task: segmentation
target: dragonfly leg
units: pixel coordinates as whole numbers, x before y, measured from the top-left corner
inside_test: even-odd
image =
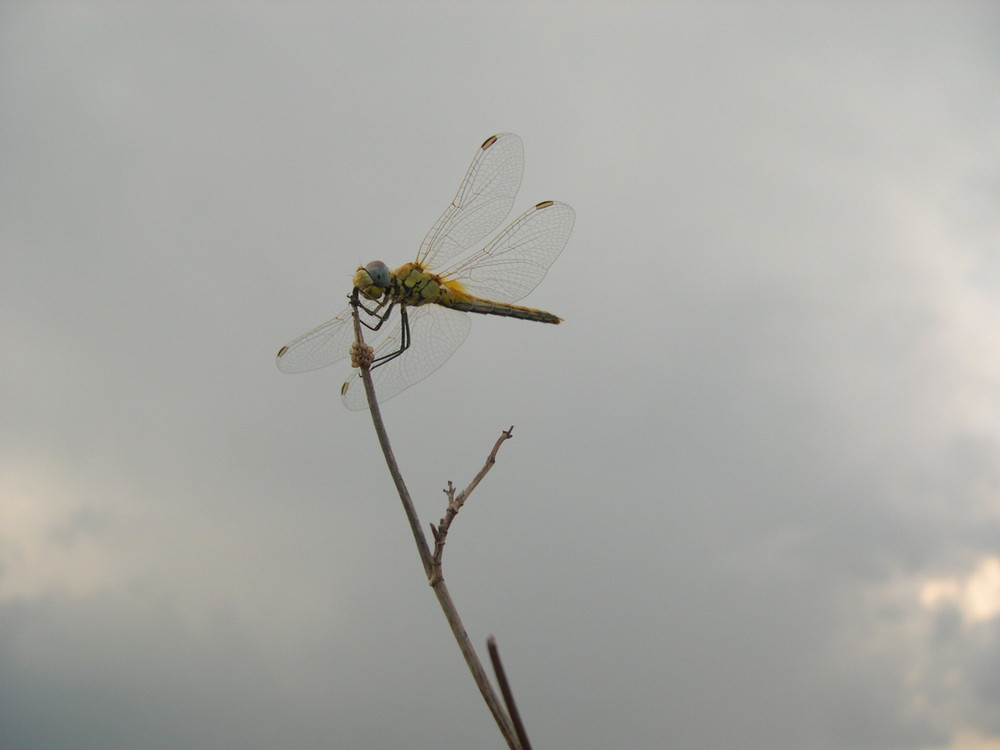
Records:
[[[393,308],[395,305],[395,301],[390,302],[387,308],[383,311],[388,299],[384,299],[372,309],[368,308],[364,303],[359,300],[354,302],[359,308],[378,321],[374,325],[369,323],[362,319],[360,323],[370,330],[375,331],[379,330],[389,317]]]
[[[389,318],[396,303],[387,296],[377,303],[373,308],[369,308],[360,299],[356,288],[351,296],[352,304],[377,320],[377,323],[372,324],[361,318],[360,323],[372,331],[378,331]],[[389,354],[377,358],[369,365],[373,369],[394,359],[402,354],[410,345],[410,330],[406,306],[400,304],[401,332],[401,341],[399,349]]]
[[[407,310],[406,306],[400,305],[400,311],[401,325],[400,348],[392,353],[376,358],[370,367],[373,369],[389,362],[401,355],[409,348],[411,342],[409,324]]]

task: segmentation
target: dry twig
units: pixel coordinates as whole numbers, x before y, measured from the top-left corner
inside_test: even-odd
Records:
[[[495,639],[492,635],[487,638],[488,652],[505,702],[522,750],[531,750],[531,746],[514,700],[499,654]]]
[[[352,297],[356,343],[352,348],[352,364],[359,367],[376,433],[391,475],[406,513],[425,572],[476,683],[510,750],[531,750],[522,738],[525,733],[518,718],[516,725],[499,700],[463,625],[443,578],[441,568],[444,542],[452,521],[464,502],[495,462],[500,445],[512,436],[513,427],[501,434],[482,469],[463,492],[455,497],[453,484],[448,483],[449,504],[446,514],[437,527],[430,525],[435,538],[435,551],[431,553],[410,496],[395,459],[381,415],[370,372],[372,360],[371,349],[364,342],[359,313],[358,289],[354,289]],[[512,698],[507,698],[508,706],[514,707]],[[505,688],[505,697],[510,689]]]
[[[448,498],[448,503],[445,516],[440,520],[437,526],[430,524],[431,530],[435,540],[435,545],[432,557],[432,573],[430,577],[431,586],[443,578],[442,567],[442,560],[445,541],[452,522],[468,497],[496,462],[496,457],[503,442],[512,437],[513,425],[507,430],[502,432],[495,444],[483,467],[470,483],[468,487],[456,496],[454,486],[450,480],[447,487],[444,491]]]

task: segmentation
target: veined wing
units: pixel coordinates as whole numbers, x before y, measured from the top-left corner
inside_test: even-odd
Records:
[[[487,246],[442,273],[445,278],[458,280],[470,294],[500,302],[514,303],[529,294],[543,279],[548,269],[565,247],[575,222],[575,211],[568,205],[560,202],[546,201],[533,207],[519,217]]]
[[[277,365],[280,370],[287,373],[297,373],[315,370],[335,363],[349,355],[351,345],[354,340],[354,332],[351,306],[349,305],[339,315],[297,338],[281,349],[277,356]]]
[[[450,358],[466,338],[471,326],[470,315],[433,304],[407,308],[411,340],[409,348],[400,356],[370,371],[380,403],[392,397],[431,374]],[[366,409],[368,405],[359,371],[355,370],[344,384],[341,394],[346,407],[352,410]],[[402,324],[398,321],[388,333],[378,339],[374,346],[376,358],[399,350]]]
[[[469,168],[454,199],[435,224],[422,243],[416,259],[426,270],[432,270],[482,240],[496,228],[510,212],[521,181],[523,170],[523,144],[518,135],[503,133],[491,137],[483,143]]]

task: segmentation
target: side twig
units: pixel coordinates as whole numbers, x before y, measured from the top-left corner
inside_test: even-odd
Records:
[[[440,560],[435,574],[432,556],[412,501],[395,459],[381,415],[371,376],[372,350],[364,342],[358,309],[360,304],[356,288],[352,296],[355,342],[352,348],[352,364],[359,367],[375,429],[382,450],[408,519],[425,573],[435,593],[479,690],[510,750],[525,750],[519,741],[514,725],[497,696],[467,633],[444,581],[440,574]],[[462,503],[495,460],[495,456],[500,444],[507,438],[501,438],[495,447],[486,466],[463,494]],[[505,435],[510,438],[509,431]]]
[[[432,572],[430,578],[431,586],[443,578],[442,569],[442,560],[446,538],[452,522],[470,494],[474,490],[496,462],[496,457],[502,444],[512,437],[513,425],[507,430],[503,431],[496,442],[483,467],[473,479],[467,488],[456,496],[454,485],[449,481],[445,493],[448,498],[448,503],[445,515],[439,522],[436,528],[432,523],[430,527],[435,540],[434,551],[432,557]]]

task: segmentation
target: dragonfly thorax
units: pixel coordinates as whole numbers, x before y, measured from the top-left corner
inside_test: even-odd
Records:
[[[407,263],[397,269],[392,275],[389,294],[395,303],[411,306],[419,306],[434,302],[445,304],[444,300],[448,297],[451,292],[446,282],[437,275],[427,272],[420,263]]]
[[[383,261],[373,261],[364,266],[357,269],[353,281],[354,285],[367,299],[378,300],[383,296],[391,284],[391,275],[389,269]]]

